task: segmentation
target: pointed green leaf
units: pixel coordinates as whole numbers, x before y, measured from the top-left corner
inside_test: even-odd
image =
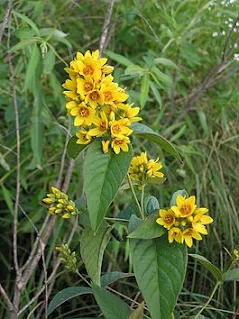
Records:
[[[156,86],[154,82],[150,81],[150,87],[155,98],[159,105],[162,106],[162,100],[159,92],[157,87]]]
[[[31,19],[24,15],[16,11],[13,11],[14,15],[15,15],[24,21],[29,25],[30,25],[35,32],[36,36],[37,35],[41,34],[39,32],[39,30],[36,25]]]
[[[176,150],[173,144],[171,143],[163,137],[155,132],[150,128],[147,126],[143,124],[137,123],[133,123],[131,126],[134,132],[134,134],[136,134],[146,138],[161,146],[165,151],[173,156],[178,159],[181,160],[181,158],[179,154]]]
[[[218,281],[222,281],[222,275],[221,271],[208,260],[204,257],[200,255],[196,254],[189,254],[189,256],[190,256],[196,260],[208,269],[214,276],[217,280]]]
[[[116,281],[120,279],[131,277],[134,275],[131,273],[125,273],[116,271],[114,272],[110,272],[103,275],[102,274],[101,281],[101,286],[105,287]]]
[[[12,216],[14,215],[14,206],[13,201],[11,197],[11,193],[9,191],[4,185],[5,184],[1,184],[3,195],[4,198],[10,212],[11,212]]]
[[[106,318],[107,319],[126,319],[130,316],[131,312],[131,311],[128,305],[122,300],[109,292],[104,288],[101,288],[97,286],[93,285],[92,286],[92,290],[94,294],[96,300],[101,310]]]
[[[15,52],[25,47],[31,45],[29,44],[36,43],[37,41],[37,39],[33,38],[31,39],[29,39],[23,40],[19,42],[15,45],[12,47],[11,48],[9,51],[10,53]]]
[[[92,293],[92,292],[91,288],[87,287],[68,287],[70,288],[66,288],[60,291],[54,296],[49,305],[47,311],[47,315],[49,315],[58,307],[65,302],[71,299],[81,295],[84,294]]]
[[[177,69],[178,69],[178,67],[173,61],[166,58],[156,58],[155,61],[156,64],[161,64],[165,66],[171,67]]]
[[[160,206],[159,208],[159,203],[156,197],[155,197],[151,195],[146,197],[145,196],[144,203],[144,210],[146,215],[150,215],[151,214],[157,210],[159,210]]]
[[[85,149],[90,145],[86,144],[78,144],[76,143],[78,139],[76,136],[72,136],[69,140],[67,146],[67,152],[70,157],[74,159]]]
[[[239,268],[234,268],[236,269],[231,269],[227,271],[224,273],[223,273],[222,277],[223,281],[239,281]]]
[[[105,215],[108,208],[113,200],[127,173],[132,157],[132,150],[130,146],[128,152],[121,152],[117,155],[110,148],[108,154],[103,154],[101,143],[98,139],[90,145],[85,156],[84,171],[85,189],[88,208],[92,229],[95,231],[101,223],[103,218]]]
[[[105,53],[108,57],[117,62],[125,66],[129,66],[133,64],[130,60],[119,54],[107,50],[106,52],[105,50]]]
[[[165,84],[171,87],[173,86],[173,80],[169,76],[162,72],[156,67],[153,67],[152,70],[154,72],[158,79],[160,81],[164,84]]]
[[[129,65],[125,70],[125,74],[128,75],[137,75],[135,76],[141,75],[139,76],[143,75],[144,71],[145,70],[141,67],[137,65],[133,64],[134,65]]]
[[[151,214],[143,221],[140,224],[134,231],[130,233],[128,237],[130,238],[149,239],[161,237],[165,232],[166,231],[164,227],[161,226],[156,223],[156,219],[159,217],[158,214]]]
[[[88,274],[91,279],[95,284],[100,286],[101,269],[104,252],[110,238],[110,234],[112,227],[108,226],[105,221],[99,229],[96,234],[87,226],[82,233],[80,240],[80,246],[81,256],[86,268]]]
[[[148,74],[144,74],[142,78],[141,86],[140,99],[140,103],[142,109],[144,107],[146,103],[148,98],[149,86],[149,76]]]
[[[32,49],[28,65],[27,67],[25,81],[24,86],[24,90],[29,89],[33,89],[33,86],[35,82],[34,79],[36,72],[37,67],[39,62],[40,62],[41,56],[40,51],[37,45],[35,43]]]
[[[152,319],[169,319],[174,308],[184,280],[186,270],[187,258],[187,253],[186,246],[183,244],[174,243],[170,244],[167,238],[167,233],[165,235],[159,238],[146,240],[138,239],[130,239],[130,248],[132,256],[133,267],[137,283],[143,295],[149,310]]]

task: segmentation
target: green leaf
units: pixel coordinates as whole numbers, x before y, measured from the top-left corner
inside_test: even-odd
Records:
[[[173,80],[169,76],[162,72],[156,67],[153,67],[152,70],[154,74],[155,72],[155,74],[159,81],[160,81],[164,84],[165,84],[170,87],[174,86],[173,85]]]
[[[137,309],[135,309],[129,317],[128,319],[143,319],[144,311],[144,302],[142,302]]]
[[[128,237],[130,238],[149,239],[161,237],[165,232],[166,231],[165,228],[164,228],[156,223],[156,219],[159,217],[158,214],[150,214],[145,220],[141,222],[137,228],[132,232],[130,234]]]
[[[20,39],[28,39],[33,37],[35,33],[31,28],[24,26],[23,26],[19,28],[15,31],[15,36]]]
[[[95,284],[100,286],[101,269],[104,252],[110,238],[110,234],[112,227],[108,226],[108,225],[105,221],[99,229],[96,234],[87,226],[82,233],[80,240],[80,246],[81,256],[86,268],[87,272],[89,276]]]
[[[176,150],[174,146],[170,142],[160,135],[155,132],[150,128],[147,126],[143,124],[137,123],[133,123],[131,126],[135,134],[139,135],[148,139],[159,145],[168,153],[178,159],[181,160],[181,158],[179,154]]]
[[[146,103],[148,98],[149,86],[149,76],[148,74],[144,74],[142,78],[141,86],[140,99],[140,103],[142,109],[144,107]]]
[[[68,287],[70,288],[66,288],[57,293],[53,298],[50,303],[47,310],[47,315],[49,315],[58,307],[65,302],[71,299],[81,295],[83,294],[87,294],[92,293],[92,292],[91,288],[87,287]]]
[[[130,308],[129,307],[125,302],[109,292],[104,288],[99,287],[94,285],[92,285],[92,290],[94,294],[96,300],[101,310],[106,318],[107,319],[126,319],[130,316],[131,312]]]
[[[176,200],[179,194],[180,195],[184,197],[185,195],[187,199],[189,196],[186,190],[184,189],[182,190],[178,190],[175,192],[174,192],[170,201],[170,207],[173,206],[177,206],[176,201]]]
[[[53,71],[55,64],[55,55],[53,51],[51,50],[49,50],[46,54],[43,60],[43,64],[44,66],[43,71],[44,75],[46,73],[51,73]]]
[[[30,59],[27,67],[25,81],[24,86],[24,90],[33,88],[34,82],[33,78],[35,77],[36,70],[41,58],[40,50],[36,44],[35,43],[31,52]]]
[[[29,44],[35,43],[39,40],[36,39],[25,39],[27,40],[23,40],[18,43],[12,47],[11,48],[9,51],[11,53],[15,52],[25,47],[31,45]]]
[[[119,54],[113,53],[115,52],[110,51],[106,50],[108,51],[105,51],[105,53],[108,57],[117,62],[125,66],[129,66],[133,64],[130,60]]]
[[[29,25],[30,25],[35,32],[36,36],[37,35],[41,34],[39,32],[39,30],[34,22],[26,16],[20,13],[19,12],[13,11],[14,16],[15,15],[24,21]]]
[[[222,275],[221,271],[208,260],[204,257],[200,255],[196,254],[189,254],[189,256],[190,256],[196,260],[208,269],[213,275],[217,280],[218,281],[222,281]]]
[[[222,277],[223,281],[239,281],[239,268],[234,268],[236,269],[231,269],[222,274]]]
[[[129,65],[125,70],[125,74],[128,75],[137,75],[142,76],[144,72],[144,69],[141,67],[137,65],[136,65],[132,64],[134,65]]]
[[[85,156],[84,171],[85,189],[88,208],[92,229],[96,231],[105,215],[108,208],[113,200],[127,173],[132,157],[132,150],[130,146],[128,152],[120,152],[117,156],[111,148],[108,153],[104,154],[102,150],[101,142],[97,140],[90,145]]]
[[[144,210],[146,215],[149,215],[157,210],[159,210],[160,206],[159,208],[159,203],[156,197],[155,197],[151,195],[150,195],[146,197],[145,196],[144,203]]]
[[[153,83],[155,82],[150,81],[150,89],[151,89],[154,96],[159,105],[162,106],[162,100],[159,92],[155,84]]]
[[[177,69],[178,69],[178,66],[171,60],[164,58],[157,58],[154,60],[156,64],[161,64],[165,66],[170,67]]]
[[[85,148],[89,146],[88,144],[78,144],[76,143],[78,139],[76,136],[72,136],[69,140],[67,146],[67,152],[68,154],[71,158],[76,159],[76,158]]]
[[[12,216],[14,215],[14,206],[11,196],[11,194],[7,188],[2,184],[1,184],[3,195],[6,203],[10,212],[11,212]]]
[[[32,169],[36,167],[41,167],[41,162],[43,149],[44,135],[44,124],[41,122],[40,117],[36,116],[33,116],[32,119],[32,123],[30,128],[31,142],[31,146],[33,151],[34,159],[33,157],[33,162],[31,163],[29,168]]]
[[[133,267],[137,283],[143,295],[149,310],[152,319],[169,319],[174,308],[179,294],[181,290],[185,275],[187,262],[187,253],[186,246],[183,244],[174,243],[170,244],[167,238],[167,233],[165,235],[159,238],[146,240],[138,239],[130,239],[130,251],[131,249]]]
[[[111,272],[107,273],[102,276],[101,277],[101,286],[104,287],[105,287],[118,280],[121,279],[131,277],[134,275],[131,273],[126,273],[115,271],[116,272]]]

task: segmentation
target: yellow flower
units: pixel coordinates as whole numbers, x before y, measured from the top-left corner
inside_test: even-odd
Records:
[[[129,120],[125,118],[116,121],[112,121],[110,124],[111,129],[111,133],[112,137],[116,137],[118,136],[123,135],[130,136],[128,135],[132,134],[133,130],[132,130],[128,127],[130,124]]]
[[[177,227],[172,227],[168,232],[168,239],[169,243],[172,243],[174,240],[179,243],[183,243],[183,236],[181,230]]]
[[[102,147],[103,151],[105,154],[108,153],[109,143],[110,145],[110,140],[102,140],[101,144],[102,142]]]
[[[92,138],[89,134],[89,132],[84,130],[80,130],[80,131],[76,133],[76,135],[78,138],[77,142],[75,143],[80,144],[89,144],[91,142]]]
[[[67,103],[66,106],[66,107],[70,113],[70,109],[71,111],[72,109],[77,107],[78,105],[76,101],[71,101]]]
[[[143,119],[140,117],[135,116],[139,113],[140,109],[141,108],[137,107],[132,108],[132,105],[134,104],[129,104],[119,103],[118,105],[119,109],[123,110],[123,117],[129,118],[129,119],[131,123],[140,121]]]
[[[82,100],[86,99],[85,98],[85,95],[89,94],[94,88],[95,86],[92,78],[91,77],[87,77],[85,78],[77,78],[77,93],[80,94]]]
[[[62,84],[63,88],[64,88],[68,90],[63,92],[67,98],[74,100],[77,100],[78,102],[77,86],[76,79],[72,79],[72,80],[67,79],[63,85]]]
[[[104,103],[104,99],[101,92],[98,90],[94,90],[92,91],[88,94],[85,97],[85,103],[89,103],[90,106],[95,109],[97,108],[98,104],[102,105]]]
[[[71,115],[76,117],[74,123],[75,126],[86,125],[91,125],[93,121],[95,113],[95,112],[96,111],[91,108],[86,106],[86,105],[83,101],[81,104],[77,105],[78,106],[70,110],[70,113]]]
[[[181,196],[183,195],[178,195],[176,202],[177,206],[172,206],[171,208],[175,214],[176,217],[187,217],[191,215],[192,215],[196,208],[195,201],[195,196],[191,196],[188,198]]]
[[[213,220],[210,216],[206,215],[205,215],[208,211],[208,209],[206,208],[198,208],[197,210],[196,208],[195,215],[191,223],[192,223],[192,227],[198,232],[204,235],[207,235],[208,233],[206,228],[207,227],[203,226],[209,224],[213,222]]]
[[[97,117],[96,116],[93,120],[93,123],[96,127],[92,129],[89,130],[89,135],[94,136],[101,136],[107,132],[108,126],[108,120],[106,115],[105,112],[102,111],[100,114],[101,118]]]
[[[160,177],[160,178],[164,177],[164,174],[161,172],[158,171],[162,168],[162,165],[159,161],[158,163],[158,158],[156,161],[152,159],[147,163],[147,175],[150,177]]]
[[[160,209],[159,212],[160,219],[159,217],[156,221],[159,225],[161,225],[165,228],[169,230],[173,225],[175,221],[175,217],[173,211],[171,209],[167,210]]]
[[[128,152],[128,145],[130,142],[129,138],[128,137],[123,135],[120,135],[114,138],[113,139],[111,145],[113,149],[116,154],[119,154],[121,148],[124,152]]]
[[[183,234],[183,241],[184,239],[188,247],[192,247],[193,243],[193,239],[192,238],[199,240],[202,240],[202,238],[198,231],[197,231],[193,228],[189,228],[185,230],[184,229],[182,236]]]

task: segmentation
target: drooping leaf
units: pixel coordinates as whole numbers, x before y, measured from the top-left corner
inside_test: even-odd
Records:
[[[179,154],[176,150],[172,143],[171,143],[163,137],[155,132],[150,128],[147,126],[143,124],[137,123],[133,123],[131,126],[134,132],[134,134],[136,134],[146,138],[160,145],[166,152],[170,154],[176,158],[180,160],[181,158]]]
[[[120,152],[117,156],[111,148],[107,154],[103,154],[101,143],[100,141],[94,141],[89,147],[85,156],[84,171],[85,189],[88,208],[92,228],[95,232],[99,226],[109,206],[113,200],[123,180],[127,173],[132,157],[132,149],[130,147],[128,152]]]
[[[148,98],[149,86],[149,76],[148,74],[144,74],[142,78],[140,94],[140,104],[142,109],[144,107],[146,103]]]
[[[125,70],[125,74],[127,75],[131,75],[142,76],[144,72],[144,69],[141,67],[137,65],[133,64],[131,65],[129,65]]]
[[[49,315],[58,307],[65,302],[71,299],[81,295],[83,294],[87,294],[92,293],[92,292],[91,288],[87,287],[68,287],[70,288],[66,288],[60,291],[54,296],[49,305],[47,310],[47,314]]]
[[[44,68],[43,66],[43,71],[44,75],[46,73],[50,73],[52,72],[55,65],[55,55],[53,51],[51,50],[49,50],[45,55],[44,60],[43,58],[43,62]]]
[[[150,89],[151,89],[154,96],[159,105],[162,106],[162,100],[159,92],[157,87],[156,86],[154,82],[150,81]]]
[[[76,136],[72,136],[69,140],[67,146],[67,152],[70,157],[74,159],[85,149],[90,145],[86,144],[78,144],[76,143],[78,139]]]
[[[239,281],[239,268],[234,268],[236,269],[231,269],[227,271],[224,273],[223,273],[222,277],[223,281]]]
[[[159,203],[156,197],[155,197],[151,195],[150,195],[146,197],[145,196],[144,203],[144,210],[146,215],[149,215],[157,210],[159,210],[160,206],[159,208]]]
[[[88,274],[91,279],[95,284],[100,286],[101,269],[104,252],[110,238],[110,233],[112,228],[105,221],[95,234],[90,227],[86,227],[82,233],[80,240],[80,246],[81,256],[86,268]]]
[[[92,285],[92,290],[94,294],[96,300],[101,310],[106,318],[107,319],[125,319],[129,317],[131,313],[131,311],[128,305],[122,300],[106,290],[105,288],[97,287],[99,286]]]
[[[178,67],[173,61],[166,58],[156,58],[155,61],[156,64],[161,64],[165,66],[170,67],[177,69],[178,69]]]
[[[222,281],[222,275],[221,271],[208,260],[204,257],[200,255],[196,254],[189,254],[189,256],[190,256],[196,260],[208,269],[213,275],[217,280],[218,281]]]
[[[23,40],[19,42],[15,45],[11,47],[12,48],[8,51],[11,53],[15,52],[27,46],[28,46],[33,43],[36,43],[38,40],[34,38],[30,39]]]
[[[4,185],[5,184],[1,184],[1,185],[3,196],[10,212],[12,215],[13,217],[14,213],[14,206],[13,201],[11,197],[11,193],[9,191]]]
[[[41,56],[40,51],[37,45],[35,44],[34,44],[29,61],[27,68],[25,80],[24,86],[24,90],[29,89],[34,89],[35,81],[34,79],[37,67],[39,62],[40,62]]]
[[[128,67],[129,66],[133,64],[130,60],[119,54],[107,50],[106,52],[105,50],[105,53],[108,57],[117,62],[123,65]]]
[[[166,74],[160,71],[157,67],[153,67],[152,70],[155,74],[159,81],[160,81],[164,84],[165,84],[170,87],[172,87],[173,83],[173,81],[171,77],[170,77]]]
[[[169,244],[166,233],[165,235],[159,238],[146,240],[138,239],[130,239],[130,247],[134,271],[137,282],[147,304],[152,319],[169,319],[174,308],[179,294],[181,290],[185,275],[187,260],[187,253],[185,245],[176,243]]]
[[[39,35],[39,30],[35,23],[29,18],[26,16],[16,11],[13,11],[14,15],[15,15],[21,19],[29,25],[30,25],[33,30],[34,30],[36,35]]]
[[[165,228],[164,228],[156,223],[156,219],[159,217],[158,214],[150,214],[145,220],[141,222],[137,228],[132,232],[130,233],[128,237],[130,238],[149,239],[161,237],[165,232],[166,231]]]
[[[126,278],[134,276],[132,273],[125,273],[116,271],[114,272],[110,272],[105,274],[101,276],[101,286],[104,287],[105,287],[116,281],[120,279]]]
[[[177,204],[176,205],[176,200],[179,195],[184,196],[182,197],[186,196],[187,199],[189,196],[186,190],[184,189],[182,190],[178,190],[175,192],[174,192],[170,201],[170,206],[176,206]]]
[[[42,154],[43,150],[44,134],[44,124],[41,122],[40,117],[36,116],[33,116],[32,119],[32,123],[30,128],[31,140],[31,145],[33,152],[33,160],[31,164],[29,165],[29,169],[32,169],[36,167],[40,168],[41,166]]]

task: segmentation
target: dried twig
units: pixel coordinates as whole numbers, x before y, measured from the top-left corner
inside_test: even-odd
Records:
[[[12,4],[12,0],[8,0],[8,4],[7,8],[5,12],[4,18],[0,29],[0,46],[1,44],[3,35],[5,27],[6,27],[9,17],[11,10]]]
[[[13,311],[14,309],[14,307],[12,303],[8,297],[4,289],[0,283],[0,294],[5,302],[9,310],[9,311]]]
[[[99,48],[100,56],[102,55],[105,45],[108,32],[109,24],[110,26],[110,21],[112,13],[114,2],[114,0],[109,0],[109,3],[107,12],[104,23],[103,30],[100,40]]]

